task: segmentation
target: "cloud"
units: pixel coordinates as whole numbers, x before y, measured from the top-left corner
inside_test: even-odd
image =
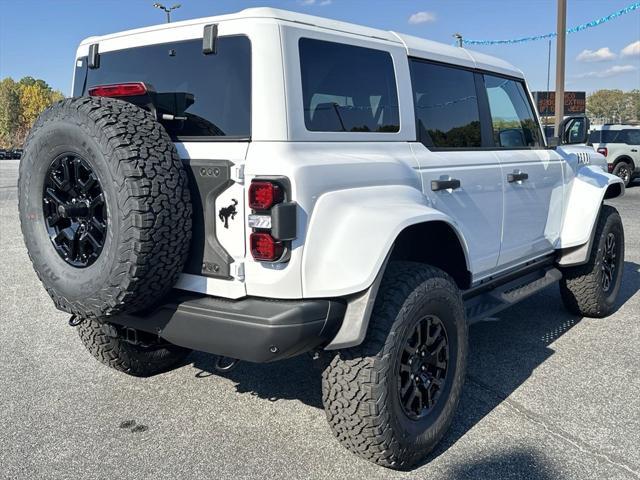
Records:
[[[324,6],[332,4],[332,0],[300,0],[300,3],[305,6]]]
[[[638,40],[638,41],[630,43],[630,44],[623,48],[621,52],[621,56],[626,57],[636,56],[640,56],[640,40]]]
[[[585,49],[577,56],[576,60],[582,62],[599,62],[611,60],[616,58],[616,54],[611,51],[608,47],[604,47],[597,50],[591,50]]]
[[[631,65],[617,65],[607,69],[599,71],[593,71],[580,74],[575,77],[579,78],[607,78],[623,74],[637,71],[639,69],[635,66]]]
[[[436,21],[436,15],[432,12],[425,11],[421,11],[415,13],[411,15],[408,21],[411,24],[418,24],[432,22]]]

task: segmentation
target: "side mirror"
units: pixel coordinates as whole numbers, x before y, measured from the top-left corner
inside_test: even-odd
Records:
[[[565,118],[560,126],[559,139],[559,144],[569,145],[572,144],[586,144],[588,140],[590,122],[586,116],[574,116]]]

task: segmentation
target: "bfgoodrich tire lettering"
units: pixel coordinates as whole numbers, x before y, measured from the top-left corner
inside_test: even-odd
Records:
[[[621,219],[616,209],[608,205],[603,205],[600,213],[588,262],[583,265],[563,269],[563,277],[560,283],[560,290],[562,299],[565,306],[571,313],[582,316],[600,318],[607,316],[612,312],[619,291],[623,273],[624,261],[624,232]],[[611,242],[612,235],[614,239],[613,259],[606,243]],[[603,278],[611,273],[614,275],[610,278]]]
[[[449,427],[459,400],[466,370],[467,352],[467,326],[460,292],[453,280],[444,272],[436,268],[408,262],[394,262],[389,265],[380,288],[365,340],[360,346],[338,352],[323,373],[323,402],[329,423],[335,435],[344,446],[361,457],[383,466],[398,469],[408,468],[427,455],[435,446]],[[427,316],[436,316],[445,328],[449,352],[446,378],[441,393],[432,410],[421,418],[411,418],[402,406],[398,388],[400,364],[407,340],[415,330],[416,323]]]
[[[83,97],[59,102],[48,109],[38,118],[27,139],[19,173],[19,206],[21,226],[27,249],[36,273],[59,309],[87,318],[104,317],[126,311],[138,311],[155,303],[174,285],[186,259],[191,233],[191,207],[186,175],[174,146],[163,127],[147,112],[129,103],[106,98]],[[65,153],[83,159],[97,177],[103,192],[108,222],[103,246],[97,259],[83,269],[70,264],[56,251],[47,232],[43,202],[43,186],[52,161]]]

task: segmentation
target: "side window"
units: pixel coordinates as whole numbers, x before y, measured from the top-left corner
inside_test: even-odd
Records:
[[[417,125],[418,139],[428,147],[445,148],[472,148],[481,146],[481,139],[480,118],[473,72],[449,66],[434,64],[418,60],[411,60],[410,65]]]
[[[305,125],[309,131],[338,132],[398,132],[400,127],[397,90],[392,57],[388,52],[349,45],[306,38],[301,38],[299,44]]]
[[[507,148],[540,147],[544,145],[538,123],[529,101],[524,87],[521,82],[491,75],[484,75],[485,86],[488,98],[492,121],[494,141],[497,148]]]
[[[640,129],[627,129],[622,131],[620,136],[622,141],[630,145],[640,145]]]

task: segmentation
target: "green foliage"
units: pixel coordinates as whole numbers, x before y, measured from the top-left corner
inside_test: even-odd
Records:
[[[27,134],[33,123],[40,113],[51,104],[64,98],[61,92],[53,90],[45,81],[27,76],[17,82],[10,78],[6,78],[0,81],[0,148],[14,148],[22,146]]]
[[[620,123],[625,123],[632,120],[640,120],[640,90],[633,90],[629,92],[624,92],[621,90],[610,90],[603,89],[594,92],[587,97],[586,109],[588,117],[602,119],[607,122]]]

